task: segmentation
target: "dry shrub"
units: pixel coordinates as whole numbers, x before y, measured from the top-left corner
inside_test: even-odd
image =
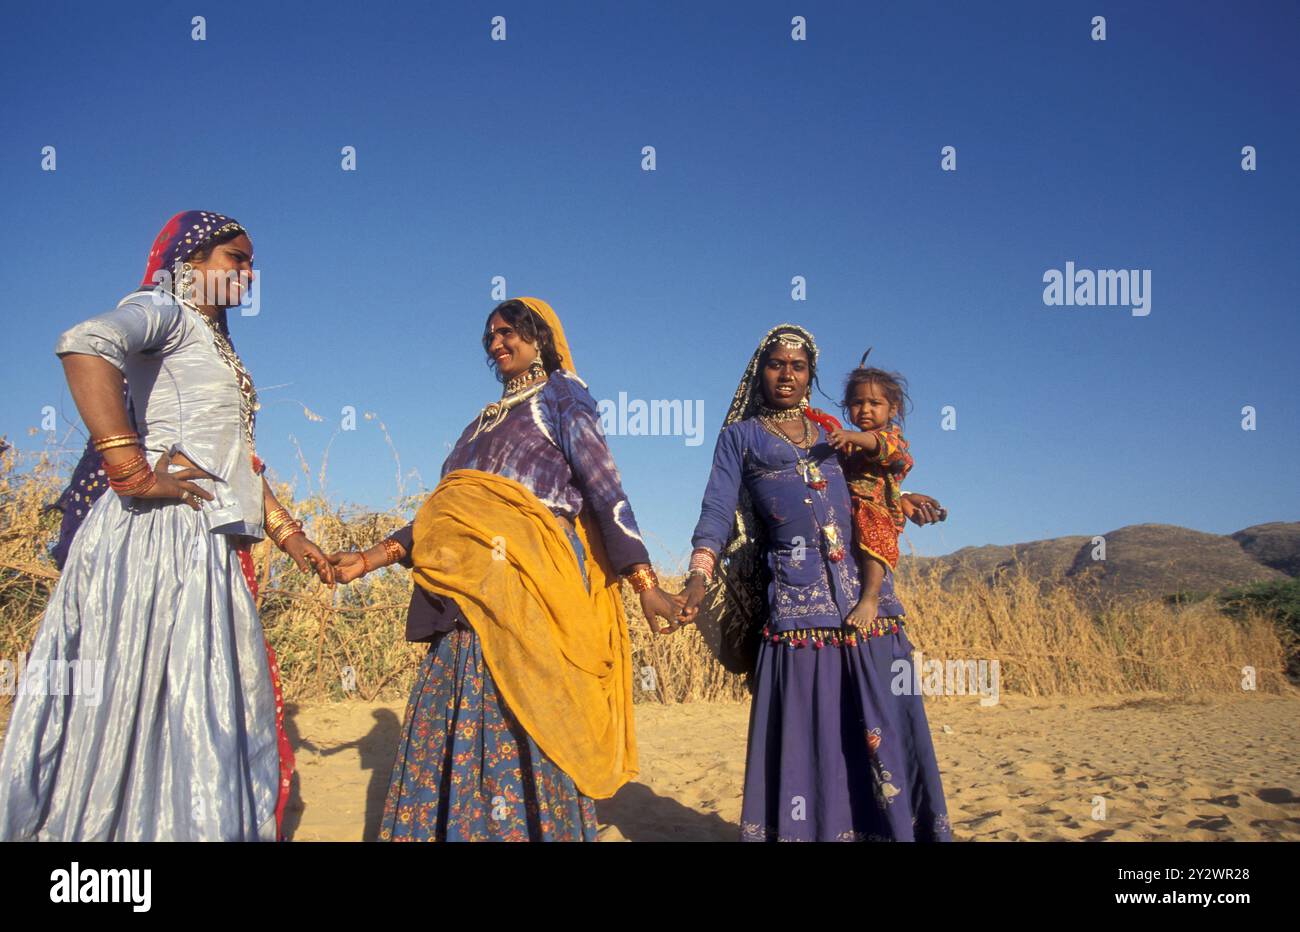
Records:
[[[57,498],[66,480],[52,451],[22,454],[0,441],[0,658],[13,660],[27,650],[37,630],[41,613],[60,575],[47,553],[47,544],[56,536],[61,515],[43,507]]]
[[[1259,692],[1289,693],[1283,633],[1272,620],[1257,612],[1235,620],[1221,613],[1210,600],[1190,605],[1173,605],[1156,598],[1105,599],[1066,585],[1043,583],[1017,564],[991,581],[965,580],[943,589],[937,572],[925,569],[910,572],[899,579],[899,590],[908,610],[908,629],[913,643],[928,659],[999,660],[1002,690],[1029,696],[1104,694],[1150,691],[1169,693],[1242,693],[1243,667],[1255,668]]]
[[[384,568],[348,585],[325,588],[314,575],[302,573],[288,557],[265,540],[253,549],[260,578],[260,613],[267,636],[277,653],[285,696],[292,699],[397,698],[406,695],[425,645],[408,643],[403,636],[412,587],[408,572],[399,567]],[[320,495],[295,502],[286,487],[277,488],[277,497],[302,521],[309,536],[326,552],[368,548],[406,523],[397,513],[378,514],[331,507]]]

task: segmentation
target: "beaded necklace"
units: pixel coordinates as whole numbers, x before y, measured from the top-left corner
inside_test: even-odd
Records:
[[[242,428],[250,451],[255,457],[255,444],[254,440],[256,412],[260,407],[255,387],[251,376],[244,366],[230,339],[224,320],[220,323],[200,311],[197,306],[183,297],[180,302],[195,313],[209,327],[214,339],[214,345],[220,358],[233,371],[240,394],[240,415]]]
[[[808,426],[808,419],[804,419],[804,435],[800,443],[796,443],[782,430],[770,423],[767,416],[760,415],[758,419],[761,426],[770,433],[788,443],[796,454],[796,469],[807,486],[815,490],[825,490],[827,483],[818,465],[800,451],[811,449],[815,434],[810,437]],[[841,562],[847,554],[834,524],[821,525],[821,533],[825,542],[827,557],[832,562]]]
[[[793,420],[803,416],[805,412],[803,405],[798,405],[787,408],[774,408],[759,404],[758,409],[758,414],[774,422]]]
[[[534,361],[525,372],[507,381],[503,389],[503,397],[516,393],[526,386],[537,380],[546,377],[546,372],[540,362]]]
[[[532,397],[543,389],[550,378],[538,363],[525,373],[508,381],[504,386],[502,398],[483,407],[474,432],[469,439],[472,440],[481,433],[490,432],[503,421],[509,410]]]

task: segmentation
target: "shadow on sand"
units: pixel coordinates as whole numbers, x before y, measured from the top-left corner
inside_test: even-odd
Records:
[[[362,841],[374,841],[378,839],[385,799],[399,742],[401,718],[389,709],[375,709],[372,714],[375,723],[366,734],[357,740],[321,750],[301,736],[295,721],[298,708],[296,704],[285,704],[285,728],[296,755],[300,749],[305,748],[325,757],[353,748],[358,750],[361,758],[360,769],[368,774],[365,802],[365,819]],[[299,773],[295,772],[291,787],[291,796],[286,808],[283,831],[286,838],[292,840],[310,801],[302,798]]]

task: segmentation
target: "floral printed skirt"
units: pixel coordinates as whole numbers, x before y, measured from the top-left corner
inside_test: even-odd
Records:
[[[742,816],[742,841],[951,841],[951,830],[931,737],[920,695],[893,695],[891,663],[910,658],[912,648],[897,619],[882,619],[872,630],[847,637],[839,630],[789,632],[762,640],[756,669],[750,722]]]
[[[384,810],[379,839],[398,841],[595,841],[598,826],[594,800],[580,793],[573,780],[545,755],[506,706],[485,663],[477,634],[462,621],[455,630],[437,635],[420,666],[405,715],[400,742]],[[585,554],[575,533],[568,534],[582,566]]]
[[[381,841],[595,841],[597,824],[594,800],[579,793],[572,779],[547,758],[506,707],[485,664],[477,635],[467,627],[437,636],[420,666],[405,716],[400,744],[386,802],[380,834]]]

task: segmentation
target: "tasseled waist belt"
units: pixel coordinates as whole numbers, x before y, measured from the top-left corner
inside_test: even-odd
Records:
[[[903,617],[883,617],[874,619],[869,625],[863,628],[812,628],[778,632],[772,632],[766,625],[762,632],[763,639],[776,643],[783,643],[790,649],[809,647],[820,649],[826,646],[840,647],[845,646],[856,646],[859,639],[885,636],[899,631],[904,622]]]

